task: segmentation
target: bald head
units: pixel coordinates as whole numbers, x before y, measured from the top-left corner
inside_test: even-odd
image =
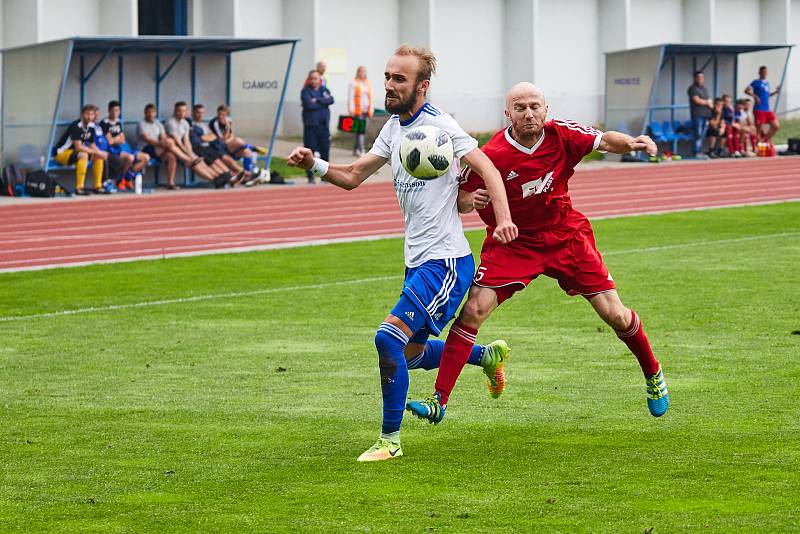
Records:
[[[540,99],[541,103],[545,104],[545,98],[542,90],[535,85],[529,82],[519,82],[513,86],[508,92],[506,96],[506,108],[510,109],[514,101],[521,98],[536,98]]]
[[[507,92],[505,116],[511,121],[512,136],[520,143],[529,148],[537,141],[541,134],[546,118],[548,110],[542,90],[530,82],[518,82]]]

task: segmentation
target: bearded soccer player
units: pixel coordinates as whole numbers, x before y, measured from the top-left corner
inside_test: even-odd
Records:
[[[475,276],[467,301],[449,333],[437,377],[434,395],[425,400],[408,402],[407,410],[436,424],[443,419],[450,394],[470,352],[479,328],[495,308],[542,274],[557,279],[560,286],[568,295],[582,295],[636,357],[645,376],[648,408],[653,416],[659,417],[665,413],[669,404],[668,393],[662,370],[652,351],[639,316],[620,301],[614,282],[596,247],[591,225],[585,216],[573,208],[568,192],[568,181],[582,158],[594,150],[622,153],[644,149],[653,156],[658,149],[648,136],[633,137],[613,131],[603,133],[572,121],[558,120],[546,121],[548,109],[542,91],[532,84],[524,82],[514,86],[507,95],[505,114],[512,124],[494,136],[482,149],[503,176],[512,219],[519,228],[519,238],[508,244],[501,244],[492,237],[495,221],[492,211],[486,208],[489,199],[479,170],[465,170],[459,195],[459,207],[463,212],[475,208],[487,226],[487,235],[481,251],[481,263]],[[498,388],[504,387],[504,380],[498,380]]]
[[[389,161],[391,165],[396,196],[404,215],[405,233],[405,281],[399,300],[380,326],[375,337],[383,400],[383,417],[381,433],[376,443],[359,457],[358,461],[372,461],[396,458],[402,455],[399,433],[408,391],[408,369],[438,367],[444,345],[443,341],[427,339],[430,334],[437,336],[454,315],[469,287],[474,274],[474,265],[470,248],[463,232],[457,204],[459,184],[458,159],[462,158],[485,178],[486,187],[492,195],[496,223],[491,234],[498,243],[507,243],[516,239],[517,229],[512,222],[501,177],[486,155],[477,148],[477,141],[465,133],[452,118],[425,101],[431,76],[435,71],[435,58],[429,50],[402,45],[387,62],[385,73],[386,109],[394,114],[384,126],[370,151],[350,165],[335,165],[315,158],[309,148],[297,147],[289,156],[288,163],[310,170],[330,183],[349,190],[356,188]],[[433,180],[419,180],[408,174],[400,163],[399,152],[401,141],[407,132],[421,125],[434,126],[446,132],[453,141],[455,161],[447,173]],[[486,346],[470,346],[464,362],[482,366],[487,376],[494,376],[509,351],[504,341],[498,341]]]

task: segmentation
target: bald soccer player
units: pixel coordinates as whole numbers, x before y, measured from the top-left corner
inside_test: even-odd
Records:
[[[541,274],[555,278],[566,294],[583,296],[637,358],[646,379],[647,404],[651,415],[658,417],[665,413],[669,404],[668,391],[659,362],[654,356],[638,315],[621,302],[613,280],[596,247],[592,228],[587,218],[573,207],[568,192],[568,181],[582,158],[594,150],[622,153],[644,150],[653,155],[658,151],[653,141],[644,135],[635,138],[619,132],[602,132],[572,121],[547,119],[548,108],[542,90],[525,81],[514,86],[507,94],[505,115],[511,122],[509,127],[497,133],[482,149],[502,175],[513,223],[519,228],[519,238],[503,245],[491,237],[496,222],[491,209],[487,209],[490,199],[481,176],[473,169],[466,168],[462,175],[458,201],[459,212],[465,213],[476,209],[487,226],[487,235],[481,251],[481,263],[475,275],[468,299],[450,330],[441,359],[434,395],[425,400],[408,402],[407,410],[436,424],[443,419],[450,394],[475,342],[478,330],[493,310]],[[493,395],[498,396],[505,387],[504,367],[497,365],[496,376],[488,379]]]

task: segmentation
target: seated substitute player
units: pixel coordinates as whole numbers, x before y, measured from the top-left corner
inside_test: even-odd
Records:
[[[97,194],[106,194],[110,192],[105,190],[102,184],[105,161],[108,157],[108,153],[98,148],[94,143],[94,124],[92,120],[95,105],[87,104],[81,108],[81,118],[70,123],[66,130],[53,149],[53,154],[55,161],[64,166],[75,165],[76,173],[76,195],[87,195],[93,192]],[[90,190],[84,187],[87,170],[90,159],[92,163],[94,182],[94,189]]]
[[[208,124],[204,119],[205,107],[201,104],[195,104],[192,109],[192,118],[190,136],[192,147],[196,154],[204,157],[206,163],[210,165],[219,159],[232,173],[236,173],[235,183],[242,183],[246,186],[255,185],[255,181],[261,173],[259,167],[254,167],[256,174],[244,170],[241,165],[228,154],[216,145],[211,144],[218,138],[211,130]]]
[[[707,137],[710,139],[709,144],[709,157],[714,158],[722,157],[722,140],[728,136],[727,125],[724,119],[724,100],[720,97],[714,98],[714,107],[712,111],[712,115],[708,122]]]
[[[315,158],[309,148],[296,147],[288,158],[288,163],[312,171],[326,181],[348,190],[354,189],[390,160],[396,194],[404,215],[406,276],[399,301],[380,326],[375,337],[383,400],[383,418],[381,434],[375,445],[358,457],[359,462],[391,459],[402,455],[399,434],[409,382],[408,368],[437,368],[444,344],[438,340],[428,340],[429,334],[438,335],[454,315],[467,290],[474,272],[474,264],[469,244],[464,236],[457,207],[459,162],[454,161],[449,171],[439,178],[425,181],[414,178],[405,171],[398,158],[401,139],[411,129],[424,125],[439,127],[452,138],[455,158],[462,158],[485,177],[498,223],[493,233],[495,240],[503,243],[512,242],[518,232],[511,221],[501,177],[484,153],[477,149],[477,142],[463,131],[453,118],[426,102],[431,75],[435,70],[435,58],[429,50],[402,45],[387,62],[385,74],[385,109],[394,114],[384,126],[371,151],[350,165],[335,165]],[[495,376],[508,351],[504,341],[498,341],[483,347],[471,347],[468,363],[482,366],[487,376]]]
[[[227,152],[234,159],[242,159],[245,171],[254,175],[259,175],[254,183],[265,183],[268,181],[267,172],[261,174],[257,166],[257,157],[256,152],[267,153],[266,149],[252,145],[246,142],[241,138],[234,135],[233,128],[233,121],[229,114],[229,108],[225,105],[220,105],[217,109],[217,114],[209,123],[209,127],[218,139],[212,144]]]
[[[108,102],[108,116],[100,121],[100,125],[110,146],[109,152],[124,158],[126,166],[123,170],[122,179],[116,184],[120,190],[133,189],[133,181],[138,173],[139,175],[151,159],[147,153],[135,149],[127,142],[121,119],[121,103],[115,100]],[[131,156],[129,164],[128,160],[126,154]]]
[[[177,164],[176,147],[174,141],[167,136],[163,124],[157,118],[157,112],[155,104],[149,103],[144,107],[144,119],[137,124],[137,135],[140,140],[139,145],[139,150],[147,154],[152,158],[157,158],[164,162],[167,168],[167,189],[174,190],[180,188],[175,183]]]
[[[437,423],[443,419],[448,400],[460,372],[469,355],[479,328],[495,308],[542,274],[557,279],[561,288],[569,294],[583,296],[636,357],[645,376],[648,408],[655,417],[665,414],[669,404],[668,393],[662,370],[652,351],[638,315],[621,303],[615,285],[596,247],[591,225],[585,216],[573,208],[568,192],[568,181],[581,159],[594,150],[624,153],[636,150],[645,150],[652,155],[658,151],[654,142],[647,136],[632,137],[613,131],[603,133],[575,122],[562,120],[546,121],[548,108],[542,91],[532,84],[524,82],[513,86],[507,95],[505,113],[512,125],[497,133],[482,149],[503,176],[513,220],[519,229],[519,238],[511,243],[502,245],[492,238],[496,222],[492,211],[485,208],[488,199],[480,171],[474,168],[465,170],[459,198],[459,208],[469,210],[474,205],[487,227],[487,235],[481,251],[481,261],[467,300],[458,318],[450,329],[437,377],[434,395],[423,401],[410,401],[406,407],[416,415]]]
[[[166,120],[164,125],[167,136],[173,140],[176,149],[175,154],[180,159],[194,172],[202,178],[213,183],[215,188],[221,188],[233,181],[233,177],[224,164],[218,160],[207,163],[205,159],[194,153],[189,136],[191,127],[187,119],[188,115],[188,106],[186,102],[180,101],[174,104],[173,116]]]
[[[99,149],[107,153],[107,158],[104,166],[104,170],[107,175],[108,179],[103,185],[104,189],[109,193],[116,192],[115,184],[120,183],[122,177],[126,169],[130,167],[133,161],[133,155],[125,153],[120,155],[112,153],[110,149],[110,145],[105,135],[98,119],[99,115],[99,108],[96,106],[92,106],[91,120],[93,137],[92,142]]]
[[[756,129],[753,121],[749,113],[749,99],[740,99],[736,101],[736,106],[734,116],[734,124],[738,125],[738,131],[740,135],[739,145],[741,154],[745,156],[754,156],[756,148]]]

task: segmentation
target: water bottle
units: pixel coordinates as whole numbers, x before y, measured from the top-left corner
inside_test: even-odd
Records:
[[[140,173],[136,173],[134,181],[134,190],[135,194],[140,195],[142,194],[142,174]]]

